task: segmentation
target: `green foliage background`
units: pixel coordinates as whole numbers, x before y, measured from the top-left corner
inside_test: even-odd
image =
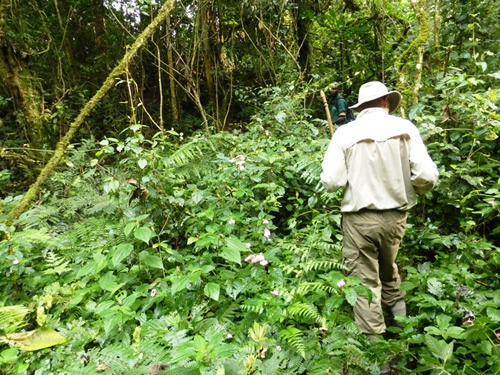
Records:
[[[379,366],[397,352],[399,361],[395,366],[401,373],[448,374],[499,373],[499,310],[500,182],[497,50],[492,2],[474,1],[474,14],[467,5],[429,2],[434,19],[441,19],[438,42],[427,40],[422,71],[408,67],[419,62],[417,53],[402,65],[398,60],[418,33],[418,21],[408,2],[371,2],[367,7],[342,14],[339,1],[299,9],[291,3],[243,1],[239,9],[232,2],[218,3],[224,31],[253,26],[234,40],[228,55],[240,64],[232,79],[221,70],[219,79],[234,91],[234,115],[222,128],[202,78],[200,90],[210,119],[212,134],[206,133],[187,93],[180,100],[186,108],[179,124],[158,129],[156,120],[162,111],[151,89],[129,95],[129,88],[155,87],[158,78],[149,66],[155,54],[145,53],[105,103],[98,109],[30,209],[11,223],[6,214],[21,200],[24,176],[28,179],[47,158],[27,147],[24,151],[36,164],[13,164],[12,159],[0,159],[0,233],[0,369],[5,374],[379,374]],[[326,194],[319,184],[320,163],[328,142],[328,130],[317,91],[340,79],[351,101],[360,82],[374,78],[392,82],[405,94],[404,114],[417,125],[440,172],[439,184],[413,208],[399,259],[409,316],[392,323],[388,340],[372,343],[359,333],[350,313],[357,297],[368,293],[355,278],[345,277],[341,263],[340,194]],[[46,133],[45,153],[101,79],[107,66],[117,59],[122,40],[118,21],[105,34],[115,47],[103,58],[99,51],[64,49],[30,63],[31,70],[46,79],[45,98],[54,105],[45,114],[52,131]],[[309,16],[311,58],[307,70],[302,70],[293,52],[294,36],[286,31],[293,17]],[[50,327],[67,338],[66,344],[25,352],[10,335]],[[60,19],[39,12],[43,27],[29,28],[31,16],[10,19],[17,22],[8,37],[19,45],[20,29],[30,46],[44,29],[56,40],[65,40],[54,31]],[[2,157],[26,140],[14,131],[22,119],[23,111],[3,115]],[[88,2],[68,2],[69,8],[81,6],[80,17],[67,19],[84,40],[94,40],[86,26],[96,18]],[[178,53],[188,53],[192,19],[180,17]],[[132,31],[142,28],[130,14],[116,12]],[[63,65],[56,75],[50,68],[70,56],[82,65]],[[0,91],[0,109],[12,108],[12,96]],[[159,6],[154,2],[139,2],[144,16]],[[248,37],[259,52],[249,53]],[[281,23],[269,18],[274,14],[282,14]],[[63,94],[63,83],[72,88]],[[184,75],[178,83],[190,83]]]

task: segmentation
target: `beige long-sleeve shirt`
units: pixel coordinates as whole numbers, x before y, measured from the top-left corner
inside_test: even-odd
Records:
[[[344,195],[341,207],[341,212],[355,212],[365,208],[377,210],[396,209],[407,210],[416,204],[416,193],[424,193],[432,189],[438,178],[438,171],[436,165],[429,156],[418,130],[410,121],[390,115],[383,108],[368,108],[359,113],[355,121],[339,127],[333,137],[325,154],[322,166],[321,181],[326,190],[332,192],[344,187]]]

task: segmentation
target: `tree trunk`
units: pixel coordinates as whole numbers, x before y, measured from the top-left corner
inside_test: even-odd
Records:
[[[171,23],[170,16],[168,16],[166,22],[166,33],[167,53],[168,73],[169,77],[170,99],[172,114],[172,123],[175,125],[179,124],[180,120],[179,107],[176,91],[175,70],[174,65],[173,52],[173,48],[171,34]]]
[[[418,33],[415,39],[410,44],[406,50],[402,53],[396,62],[396,67],[400,69],[399,80],[400,92],[406,87],[407,73],[407,68],[417,66],[416,80],[412,78],[411,97],[411,103],[415,103],[418,102],[418,95],[421,82],[421,68],[418,64],[422,62],[423,64],[423,50],[425,43],[429,40],[431,32],[426,16],[427,16],[425,0],[416,0],[411,2],[412,6],[414,9],[418,26]],[[405,100],[403,95],[403,104],[400,108],[403,109]],[[419,55],[422,59],[420,62]],[[417,62],[415,61],[415,57],[417,58]]]
[[[10,211],[8,216],[10,221],[19,217],[34,199],[42,187],[63,157],[71,140],[90,113],[111,88],[115,86],[116,80],[125,70],[129,63],[139,50],[149,39],[160,24],[165,21],[173,5],[174,0],[167,0],[164,4],[155,18],[139,36],[128,50],[123,58],[106,79],[102,86],[90,100],[70,126],[68,131],[65,135],[58,143],[53,155],[41,172],[34,184],[32,184],[27,192],[18,204]]]
[[[13,99],[14,109],[22,111],[24,116],[19,118],[21,122],[25,136],[31,148],[38,149],[42,148],[42,119],[41,100],[40,95],[33,85],[34,80],[27,69],[22,70],[22,58],[15,48],[9,44],[6,37],[7,33],[7,15],[12,14],[12,9],[9,9],[9,0],[2,0],[0,4],[0,41],[4,41],[0,46],[0,75],[3,84]]]

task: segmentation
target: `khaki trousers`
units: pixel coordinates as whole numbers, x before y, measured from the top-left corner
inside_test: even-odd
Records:
[[[364,285],[370,288],[374,295],[370,305],[366,297],[359,297],[354,308],[354,316],[357,324],[362,332],[368,334],[380,334],[385,332],[386,327],[382,307],[391,306],[405,295],[400,289],[400,278],[397,266],[395,262],[405,230],[407,216],[405,211],[391,210],[376,211],[372,210],[363,210],[355,213],[344,213],[342,218],[343,244],[343,261],[350,275],[359,277]]]

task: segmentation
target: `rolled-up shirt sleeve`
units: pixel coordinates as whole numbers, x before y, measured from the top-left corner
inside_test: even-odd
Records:
[[[331,141],[325,154],[322,164],[322,172],[320,176],[323,187],[330,192],[334,192],[341,188],[344,188],[347,183],[347,170],[345,160],[344,153],[340,145],[336,141],[334,137]]]
[[[437,167],[429,155],[417,129],[416,134],[412,134],[411,139],[410,159],[411,179],[412,184],[416,193],[423,194],[431,190],[437,182],[439,174]]]

